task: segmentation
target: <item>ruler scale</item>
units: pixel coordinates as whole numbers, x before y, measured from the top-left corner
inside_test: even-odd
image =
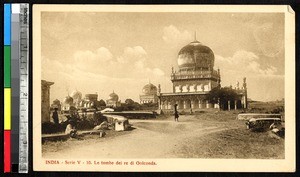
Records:
[[[29,4],[20,4],[20,36],[19,34],[20,40],[20,54],[19,52],[20,58],[19,66],[20,80],[20,97],[19,104],[20,102],[19,112],[20,116],[19,129],[19,173],[28,173],[28,160],[29,146],[28,139],[29,133],[28,128],[28,102],[29,94],[28,90],[29,84],[28,75],[29,61]]]
[[[12,111],[12,115],[11,122],[12,120],[11,135],[11,156],[12,154],[11,161],[12,165],[11,168],[12,172],[18,172],[19,156],[19,104],[19,87],[20,89],[19,83],[20,85],[19,78],[19,48],[20,44],[19,40],[20,28],[20,20],[19,22],[20,16],[19,18],[20,11],[19,4],[12,4],[11,23],[11,81],[12,105],[11,109]]]

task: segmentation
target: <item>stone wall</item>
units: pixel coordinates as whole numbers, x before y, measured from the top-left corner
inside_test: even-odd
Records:
[[[50,82],[43,80],[41,82],[41,109],[42,123],[46,122],[50,122],[50,86],[54,84],[54,82]]]

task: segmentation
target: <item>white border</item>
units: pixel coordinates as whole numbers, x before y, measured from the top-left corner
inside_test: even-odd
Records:
[[[33,5],[33,105],[33,162],[35,171],[165,171],[183,171],[188,172],[201,171],[218,172],[216,171],[231,172],[295,172],[295,91],[295,12],[288,6],[283,5],[277,6],[273,5],[269,6],[265,5],[251,5],[245,6],[237,5],[235,6],[227,5],[145,5],[58,5]],[[154,166],[88,166],[84,165],[70,166],[62,164],[56,165],[46,165],[45,161],[42,157],[41,146],[41,59],[41,11],[62,12],[62,11],[75,12],[79,11],[94,12],[210,12],[214,13],[218,12],[243,13],[255,12],[274,13],[285,13],[285,110],[286,124],[285,153],[285,159],[272,160],[266,159],[178,159],[154,159],[158,165]],[[151,161],[152,159],[113,159],[115,161],[133,161],[138,160]],[[92,161],[95,159],[79,159],[83,161],[88,160]],[[111,159],[100,159],[103,160],[113,160]]]

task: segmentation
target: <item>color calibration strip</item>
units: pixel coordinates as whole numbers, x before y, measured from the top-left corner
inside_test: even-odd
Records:
[[[4,4],[4,172],[7,172],[5,173],[11,172],[11,4]]]
[[[29,35],[29,4],[23,3],[21,4],[4,4],[4,172],[8,173],[11,172],[28,173],[28,81]]]

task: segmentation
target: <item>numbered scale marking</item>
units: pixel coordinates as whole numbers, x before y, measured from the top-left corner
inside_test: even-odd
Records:
[[[28,74],[29,62],[29,10],[29,4],[20,4],[20,40],[19,38],[20,44],[20,59],[19,63],[20,77],[20,105],[19,109],[20,113],[19,132],[19,173],[28,173],[28,156],[29,150],[28,152],[29,146],[28,139],[29,135],[28,126],[28,108],[29,110],[28,104],[29,94],[28,90],[29,84]]]

